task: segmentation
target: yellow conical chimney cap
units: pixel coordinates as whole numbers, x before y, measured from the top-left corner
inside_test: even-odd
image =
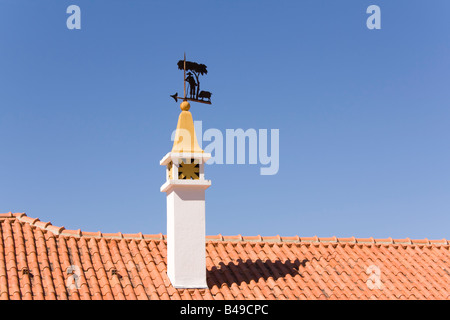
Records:
[[[190,105],[188,101],[183,101],[180,105],[181,112],[179,116],[175,136],[173,147],[171,152],[176,153],[202,153],[204,152],[200,147],[197,140],[192,115],[189,111],[190,109]]]

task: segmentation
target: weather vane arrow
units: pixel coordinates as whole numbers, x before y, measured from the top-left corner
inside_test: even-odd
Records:
[[[200,83],[199,78],[207,73],[207,66],[203,64],[195,63],[197,62],[186,61],[186,54],[184,54],[184,60],[179,60],[177,64],[179,70],[183,70],[184,72],[183,78],[184,88],[184,93],[183,97],[178,97],[178,92],[170,96],[177,102],[179,98],[185,101],[190,101],[202,103],[207,104],[211,104],[211,98],[212,92],[200,90]],[[186,89],[186,85],[190,86],[189,87],[189,95],[187,95]]]

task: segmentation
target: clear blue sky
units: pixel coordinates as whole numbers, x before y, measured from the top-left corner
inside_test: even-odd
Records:
[[[450,4],[449,0],[419,1],[352,0],[296,1],[83,1],[31,1],[1,0],[0,8],[0,212],[20,212],[60,226],[84,231],[166,233],[166,196],[158,190],[166,178],[159,161],[171,148],[170,134],[176,125],[180,107],[168,95],[182,91],[181,74],[175,65],[185,51],[189,59],[207,64],[209,73],[201,83],[213,93],[213,106],[193,104],[191,110],[195,120],[203,120],[203,129],[280,129],[280,170],[276,176],[259,175],[260,165],[208,165],[206,174],[213,184],[207,191],[207,234],[282,236],[430,238],[435,239],[450,238],[450,80]],[[71,3],[81,7],[81,30],[68,30],[66,9]],[[368,30],[366,9],[371,3],[381,7],[381,30]]]

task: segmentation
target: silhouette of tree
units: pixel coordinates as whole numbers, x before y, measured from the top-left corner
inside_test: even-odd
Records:
[[[186,61],[186,71],[191,71],[194,75],[196,79],[197,83],[196,95],[195,99],[198,99],[199,92],[200,90],[200,86],[199,75],[202,75],[207,74],[207,66],[203,64],[195,63],[197,62]],[[180,70],[184,70],[184,60],[179,60],[177,64],[177,65]]]

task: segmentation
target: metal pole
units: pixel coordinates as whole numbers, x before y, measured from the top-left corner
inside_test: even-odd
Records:
[[[184,99],[186,99],[186,55],[184,52],[184,76],[183,80],[184,84]]]

